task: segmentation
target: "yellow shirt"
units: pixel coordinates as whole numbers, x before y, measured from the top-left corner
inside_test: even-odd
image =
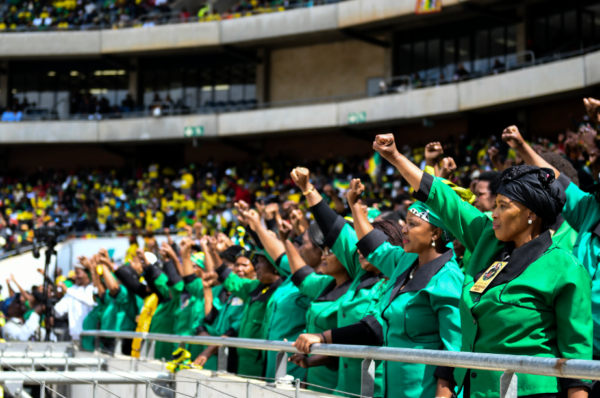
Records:
[[[181,188],[184,189],[188,189],[192,187],[194,182],[194,178],[192,174],[188,173],[187,173],[182,176],[182,181]]]
[[[97,211],[97,221],[101,224],[106,224],[107,220],[111,213],[111,210],[109,206],[105,205],[100,207],[99,207]]]

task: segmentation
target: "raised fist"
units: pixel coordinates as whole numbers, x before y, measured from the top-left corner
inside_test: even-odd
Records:
[[[307,168],[301,167],[297,167],[289,174],[298,187],[304,192],[308,190],[310,182],[309,180],[310,172]]]
[[[352,206],[357,203],[365,188],[360,179],[353,179],[350,183],[350,187],[347,193],[347,197],[348,203],[351,207]]]
[[[525,143],[517,127],[513,125],[507,128],[503,131],[502,138],[511,148],[515,149],[520,147]]]

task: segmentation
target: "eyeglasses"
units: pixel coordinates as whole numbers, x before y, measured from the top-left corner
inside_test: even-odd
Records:
[[[326,248],[323,249],[322,252],[324,256],[328,256],[333,254],[330,249],[326,247]]]

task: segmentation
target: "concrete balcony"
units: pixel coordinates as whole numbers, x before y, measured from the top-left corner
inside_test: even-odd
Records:
[[[141,28],[130,28],[89,31],[4,33],[0,34],[1,57],[90,56],[90,55],[119,54],[167,50],[177,50],[259,42],[279,42],[291,38],[314,35],[410,15],[414,14],[414,0],[350,0],[339,3],[215,22],[196,22]],[[442,0],[445,7],[457,4],[462,0]]]
[[[203,137],[229,137],[260,134],[328,130],[357,126],[356,114],[360,114],[360,128],[374,127],[427,117],[437,117],[510,104],[578,90],[600,84],[600,51],[581,56],[463,82],[412,90],[402,94],[394,94],[349,101],[215,114],[154,117],[92,121],[55,121],[8,123],[1,123],[0,143],[79,143],[102,142],[131,142],[149,140],[184,139],[185,127],[203,126]]]

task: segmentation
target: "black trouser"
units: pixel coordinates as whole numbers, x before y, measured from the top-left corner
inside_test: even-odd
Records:
[[[115,338],[101,338],[101,344],[102,352],[109,353],[114,353],[116,342]],[[121,353],[124,355],[131,356],[132,346],[132,339],[122,339],[122,348]]]

